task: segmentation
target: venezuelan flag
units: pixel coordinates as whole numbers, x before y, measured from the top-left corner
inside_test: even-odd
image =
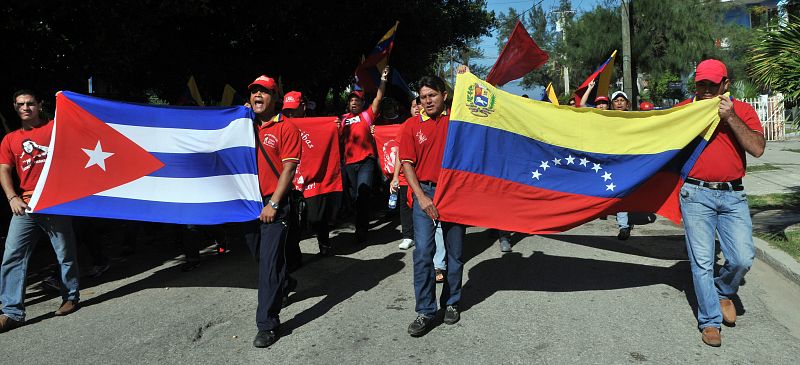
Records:
[[[608,59],[579,86],[575,93],[575,101],[577,105],[580,102],[581,98],[587,89],[590,82],[596,79],[596,86],[592,91],[588,100],[587,103],[594,105],[594,101],[597,96],[609,96],[608,90],[611,78],[614,68],[614,62],[617,51],[615,49]]]
[[[380,82],[380,75],[382,71],[388,63],[388,58],[393,47],[395,36],[399,22],[398,20],[393,27],[381,38],[369,54],[364,58],[355,71],[359,86],[367,92],[373,92],[377,89]]]
[[[495,88],[471,74],[458,75],[435,204],[443,220],[465,224],[528,233],[555,233],[577,226],[602,215],[622,211],[655,212],[677,223],[681,220],[677,196],[682,181],[719,123],[717,99],[697,102],[673,109],[643,112],[603,111],[592,108],[574,108],[518,97]]]

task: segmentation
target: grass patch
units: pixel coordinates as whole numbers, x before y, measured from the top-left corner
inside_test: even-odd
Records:
[[[800,149],[783,149],[783,151],[793,152],[798,153],[800,153]]]
[[[794,192],[792,193],[777,193],[762,195],[748,195],[748,202],[751,209],[800,209],[800,192]]]
[[[800,231],[790,231],[785,234],[774,234],[759,232],[754,233],[755,236],[768,242],[772,246],[777,248],[787,253],[800,263]]]
[[[764,164],[747,166],[746,171],[749,172],[769,171],[772,170],[780,170],[780,167],[775,166],[771,164],[766,163]]]

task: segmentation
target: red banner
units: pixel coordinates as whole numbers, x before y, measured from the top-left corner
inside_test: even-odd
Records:
[[[486,81],[491,84],[497,86],[501,86],[512,80],[522,77],[528,73],[542,66],[548,59],[548,54],[541,49],[530,36],[520,22],[518,21],[500,55],[487,76]]]
[[[392,177],[394,172],[396,159],[399,152],[399,138],[403,125],[384,125],[375,127],[374,136],[378,154],[378,162],[382,173],[386,176],[390,178]]]
[[[295,118],[289,120],[297,126],[301,133],[302,147],[301,161],[297,168],[293,182],[296,189],[302,191],[305,198],[327,193],[342,191],[342,182],[337,124],[335,117],[317,117],[315,118]]]

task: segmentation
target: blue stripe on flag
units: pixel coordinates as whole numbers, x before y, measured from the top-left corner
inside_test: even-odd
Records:
[[[251,147],[233,147],[210,153],[150,153],[166,165],[148,176],[156,177],[187,178],[192,178],[241,174],[250,174],[257,175],[257,169],[254,158],[256,151]]]
[[[211,225],[232,222],[243,222],[257,219],[263,207],[262,202],[246,200],[237,200],[221,202],[203,203],[172,203],[129,199],[113,197],[91,196],[51,207],[37,212],[37,213],[87,216],[105,218],[183,224]],[[82,215],[78,212],[91,212],[91,214]]]
[[[623,197],[658,171],[673,171],[677,174],[681,166],[671,163],[674,158],[685,153],[680,150],[672,150],[654,154],[642,155],[617,155],[586,152],[548,144],[528,137],[498,129],[475,124],[451,120],[448,129],[448,135],[442,164],[442,168],[463,171],[490,176],[548,190],[606,198],[616,198]],[[458,156],[453,155],[454,145],[458,145]],[[581,159],[586,159],[585,164],[581,165]],[[538,171],[538,179],[534,176]],[[613,183],[613,189],[608,187]]]
[[[66,91],[61,92],[77,105],[104,122],[116,124],[151,127],[209,130],[217,130],[226,127],[233,121],[240,118],[253,118],[252,110],[243,106],[231,107],[182,107],[118,102],[114,102]]]

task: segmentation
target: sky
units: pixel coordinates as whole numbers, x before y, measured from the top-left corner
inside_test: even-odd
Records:
[[[509,8],[513,8],[519,13],[526,11],[536,4],[541,3],[542,8],[547,12],[556,10],[560,0],[487,0],[487,9],[494,12],[497,17],[501,12],[506,13]],[[481,38],[479,45],[484,54],[484,58],[480,60],[476,60],[476,63],[483,65],[492,66],[499,55],[499,51],[496,45],[497,32],[493,32],[491,37],[485,36]],[[544,85],[530,89],[524,88],[519,84],[521,79],[510,82],[502,87],[502,89],[517,95],[527,94],[532,98],[539,98],[542,94]],[[602,0],[572,0],[573,11],[575,9],[578,15],[593,8]]]

